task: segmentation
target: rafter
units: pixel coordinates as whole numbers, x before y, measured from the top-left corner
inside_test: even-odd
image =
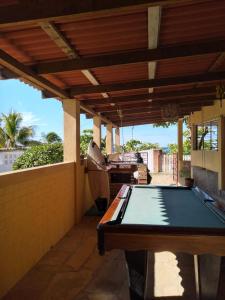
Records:
[[[122,115],[134,115],[141,114],[145,115],[147,113],[153,113],[161,110],[164,106],[157,105],[154,105],[150,106],[145,106],[147,107],[140,108],[121,110]],[[213,99],[209,100],[194,102],[190,105],[189,103],[185,103],[179,104],[175,107],[180,110],[190,110],[197,106],[210,105],[214,103]],[[116,111],[112,111],[114,112],[105,112],[104,115],[106,116],[110,115],[111,118],[119,116],[118,115]]]
[[[143,113],[143,114],[148,113],[149,113],[160,110],[165,106],[163,105],[146,105],[141,108],[135,107],[137,108],[131,108],[123,110],[123,108],[121,111],[123,115],[133,115]],[[193,103],[185,103],[185,102],[177,104],[177,108],[180,109],[191,109],[196,106],[210,105],[214,103],[214,100],[212,99],[208,99],[208,100],[192,102]],[[110,118],[111,118],[118,115],[117,111],[103,111],[102,114],[103,112],[105,116],[110,116]]]
[[[70,0],[65,1],[45,0],[38,0],[38,10],[36,1],[26,0],[20,0],[19,5],[11,5],[10,9],[7,7],[1,7],[0,16],[0,28],[18,25],[32,25],[38,22],[47,21],[62,21],[71,20],[69,21],[79,20],[101,16],[105,16],[109,15],[113,12],[121,11],[122,8],[124,12],[132,9],[134,10],[139,7],[143,7],[167,5],[173,5],[177,3],[201,3],[211,0],[138,0],[140,1],[132,0],[119,0],[115,1],[101,0],[95,0],[91,1],[87,0],[78,1]]]
[[[113,112],[117,112],[119,108],[122,112],[133,111],[140,109],[144,110],[143,111],[148,108],[160,107],[164,106],[168,104],[176,104],[180,106],[182,105],[185,106],[195,105],[197,103],[206,104],[215,100],[215,97],[209,96],[207,97],[187,98],[179,101],[175,100],[166,101],[162,102],[158,101],[152,102],[151,103],[147,102],[135,104],[128,104],[121,106],[105,106],[100,108],[96,107],[95,111],[104,113],[105,114],[112,114]]]
[[[180,45],[163,47],[155,49],[149,49],[126,52],[89,57],[85,58],[80,58],[77,53],[74,59],[61,60],[50,62],[40,63],[36,65],[33,65],[34,70],[39,74],[45,74],[62,72],[69,71],[89,69],[93,68],[104,67],[134,63],[143,62],[152,62],[161,61],[165,60],[190,56],[201,55],[213,53],[217,53],[225,51],[225,40],[219,40],[211,42],[207,41],[199,43],[193,44]],[[71,52],[71,48],[66,48],[65,46],[61,46],[63,52],[68,52],[69,57],[74,58],[73,54]],[[148,66],[151,71],[151,75],[149,79],[153,78],[153,66],[152,64]],[[54,37],[54,39],[57,44],[61,44],[60,39]]]
[[[138,116],[136,115],[132,117],[124,116],[122,120],[123,127],[125,124],[134,125],[141,124],[145,124],[149,122],[153,122],[153,123],[157,121],[158,122],[164,122],[170,119],[169,117],[166,119],[162,116],[161,111],[158,111],[158,113],[151,114],[145,115],[140,115]],[[201,109],[201,106],[195,106],[195,107],[189,110],[180,110],[177,116],[177,118],[179,118],[190,114],[191,112],[198,111]],[[113,118],[113,119],[116,124],[120,124],[120,119],[118,118]]]
[[[208,70],[208,72],[210,72],[217,71],[220,66],[225,60],[225,52],[223,53],[221,53],[216,60],[210,67]]]
[[[40,22],[39,24],[40,26],[54,42],[69,58],[78,58],[79,56],[74,49],[70,46],[69,42],[57,28],[53,23],[49,22]]]
[[[155,100],[163,100],[163,101],[168,99],[187,98],[187,96],[198,96],[203,95],[207,96],[211,95],[215,95],[216,91],[215,87],[202,87],[204,88],[186,89],[177,91],[163,92],[156,92],[144,94],[140,94],[127,96],[115,97],[111,97],[108,99],[97,98],[95,99],[85,99],[81,101],[87,105],[99,106],[100,107],[112,103],[120,105],[123,105],[123,103],[133,103],[142,101]]]
[[[2,50],[0,48],[0,65],[19,77],[20,77],[33,86],[41,90],[48,91],[46,92],[56,98],[62,99],[66,99],[70,98],[67,92],[63,90],[56,86],[46,79],[38,75],[32,70],[27,66],[24,65],[12,57]],[[81,109],[90,113],[93,115],[96,115],[96,112],[89,108],[85,107],[85,105],[81,105]],[[106,122],[110,122],[109,120],[103,117],[105,123]],[[72,100],[70,101],[74,101],[76,100]],[[116,126],[115,123],[114,126]]]
[[[153,7],[149,7],[148,10],[148,48],[151,49],[156,49],[158,45],[159,35],[160,28],[161,22],[161,7],[159,6],[155,6]],[[155,78],[157,62],[155,61],[149,61],[148,64],[148,79],[153,79]],[[149,93],[151,93],[153,92],[153,88],[149,88]]]
[[[15,79],[19,77],[17,76],[13,73],[6,69],[2,68],[0,68],[0,80],[11,79]]]
[[[108,84],[97,86],[75,86],[71,88],[69,92],[72,96],[86,94],[99,93],[104,92],[119,91],[136,89],[147,88],[154,87],[152,88],[160,87],[177,86],[181,84],[190,84],[208,82],[212,82],[225,79],[225,72],[219,72],[215,73],[207,73],[188,76],[175,77],[169,78],[164,78],[148,80],[136,81],[124,83],[120,83]]]
[[[23,78],[36,87],[40,89],[44,89],[51,93],[57,98],[69,98],[69,94],[66,91],[59,88],[44,78],[34,73],[31,68],[22,64],[2,50],[0,48],[0,65],[11,71],[11,72],[15,74],[19,77]]]
[[[70,64],[71,59],[78,59],[80,56],[76,49],[72,46],[71,46],[69,42],[56,26],[56,25],[50,22],[40,22],[39,24],[41,27],[48,35],[61,50],[70,58],[69,62]],[[82,73],[89,81],[91,83],[94,85],[99,85],[98,81],[92,73],[91,71],[86,68],[82,68],[81,71]],[[103,98],[108,98],[108,96],[106,93],[102,93]]]

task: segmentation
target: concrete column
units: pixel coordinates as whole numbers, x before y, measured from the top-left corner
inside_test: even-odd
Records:
[[[225,132],[225,117],[223,116],[221,116],[218,123],[218,148],[219,160],[219,164],[218,183],[218,189],[220,190],[224,190],[225,188],[225,138],[224,140]]]
[[[73,99],[69,100],[63,100],[64,118],[64,161],[67,162],[71,161],[75,162],[75,166],[74,172],[75,170],[74,181],[74,188],[75,208],[74,206],[75,213],[74,215],[75,223],[79,223],[81,219],[82,215],[81,186],[82,184],[80,180],[81,176],[80,153],[80,102]]]
[[[112,152],[112,145],[113,141],[112,134],[112,123],[108,123],[106,126],[106,152],[107,154],[111,154]]]
[[[115,151],[118,152],[120,151],[120,129],[118,126],[115,130]]]
[[[183,165],[183,118],[180,118],[178,121],[178,126],[177,124],[178,128],[178,178],[180,177],[179,175]]]
[[[195,124],[191,124],[191,176],[193,179],[193,174],[192,161],[192,157],[193,149],[194,151],[197,150],[197,128]]]
[[[93,119],[93,141],[98,145],[99,149],[101,145],[101,118],[98,116],[94,116]]]

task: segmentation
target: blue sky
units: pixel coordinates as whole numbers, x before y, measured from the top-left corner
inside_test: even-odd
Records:
[[[12,109],[23,114],[24,125],[35,125],[36,129],[36,138],[41,140],[42,133],[47,133],[51,131],[54,131],[63,137],[63,111],[61,102],[54,99],[49,99],[45,100],[41,98],[41,93],[37,90],[17,80],[0,80],[0,113],[7,113]],[[177,143],[177,129],[175,125],[167,129],[161,128],[154,128],[150,125],[142,125],[140,126],[136,126],[132,129],[132,127],[126,127],[121,130],[121,144],[132,138],[132,133],[133,131],[133,138],[145,142],[158,143],[162,146],[167,146],[168,143]],[[92,128],[92,119],[86,119],[84,115],[81,115],[81,130]],[[105,134],[105,128],[102,131],[103,137]]]

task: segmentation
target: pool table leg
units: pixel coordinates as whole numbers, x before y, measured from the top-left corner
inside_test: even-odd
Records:
[[[125,251],[125,256],[128,270],[129,278],[129,283],[130,299],[133,300],[143,300],[145,299],[145,295],[147,283],[147,275],[148,255],[148,251],[142,250],[138,251]]]
[[[194,257],[195,266],[196,284],[197,295],[199,300],[220,300],[225,299],[225,257],[218,256],[206,254],[207,255],[199,255]]]

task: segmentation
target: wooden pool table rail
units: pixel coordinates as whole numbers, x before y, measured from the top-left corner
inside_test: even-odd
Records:
[[[169,251],[177,253],[181,252],[185,253],[201,255],[199,254],[208,254],[208,253],[221,256],[225,256],[225,236],[223,235],[220,236],[216,235],[205,235],[165,234],[136,234],[114,233],[105,232],[104,237],[104,249],[99,249],[103,254],[103,251],[108,251],[114,249],[121,249],[133,251],[141,250],[148,250],[154,252]]]
[[[100,220],[99,224],[104,224],[110,221],[116,209],[120,203],[123,199],[124,194],[128,186],[129,185],[123,185],[116,197],[111,204],[107,211],[104,215],[102,219]]]

